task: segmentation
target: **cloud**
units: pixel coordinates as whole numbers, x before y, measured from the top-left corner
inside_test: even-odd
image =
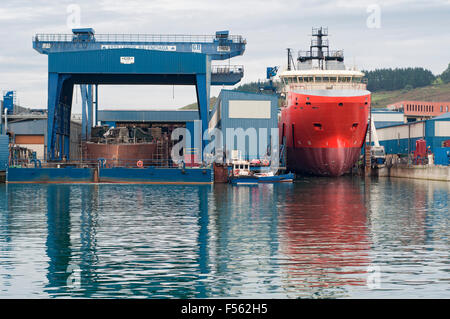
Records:
[[[32,36],[37,33],[71,33],[67,21],[69,4],[79,5],[81,26],[94,28],[97,33],[212,34],[217,30],[229,30],[233,34],[242,34],[248,42],[244,56],[231,59],[231,64],[243,64],[245,68],[243,83],[265,78],[265,67],[277,65],[283,67],[286,63],[286,47],[296,50],[308,48],[310,39],[311,27],[329,26],[330,42],[333,49],[344,49],[346,61],[351,65],[354,61],[360,68],[371,69],[379,67],[420,66],[430,69],[436,74],[442,72],[449,63],[448,53],[450,49],[450,27],[448,20],[450,9],[450,0],[321,0],[317,1],[293,0],[280,1],[268,0],[227,0],[192,1],[174,0],[130,1],[108,0],[93,1],[51,0],[19,1],[4,0],[0,9],[0,89],[16,89],[22,103],[28,106],[43,107],[47,102],[47,59],[32,49]],[[119,90],[104,88],[101,107],[126,105],[127,107],[153,105],[151,106],[184,105],[196,100],[192,89],[175,88],[176,99],[172,98],[171,88],[148,89],[124,87]],[[378,3],[381,10],[381,29],[371,29],[367,27],[367,6]],[[216,96],[222,87],[213,87],[211,93]],[[217,61],[213,63],[229,63],[226,61]]]

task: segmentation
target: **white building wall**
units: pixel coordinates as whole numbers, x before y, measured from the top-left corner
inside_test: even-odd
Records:
[[[418,122],[420,123],[410,124],[410,132],[408,128],[408,125],[404,125],[394,126],[382,128],[377,129],[378,138],[381,141],[399,139],[407,139],[408,137],[413,138],[420,138],[424,136],[424,128],[425,122]]]
[[[436,121],[435,124],[435,136],[438,137],[446,137],[450,136],[450,121]]]

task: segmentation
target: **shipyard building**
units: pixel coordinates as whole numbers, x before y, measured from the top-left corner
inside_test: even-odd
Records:
[[[435,164],[448,165],[447,151],[450,151],[450,147],[446,146],[450,138],[450,113],[445,113],[441,115],[427,120],[405,123],[377,129],[377,132],[380,145],[384,146],[385,150],[387,154],[410,154],[416,150],[416,141],[425,139],[426,145],[435,156]]]
[[[234,158],[239,157],[244,160],[263,159],[271,156],[272,145],[278,145],[278,98],[276,95],[226,90],[222,90],[211,112],[208,131],[211,135],[215,129],[220,135],[216,145],[216,157],[222,155],[225,162],[229,162]]]

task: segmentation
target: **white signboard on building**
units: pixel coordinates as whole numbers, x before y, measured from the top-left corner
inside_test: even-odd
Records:
[[[120,57],[120,63],[123,64],[134,64],[135,62],[135,57],[131,56],[127,56],[123,57]]]
[[[254,101],[246,100],[229,100],[229,110],[228,114],[229,118],[236,118],[271,119],[271,101],[258,101],[252,100]]]

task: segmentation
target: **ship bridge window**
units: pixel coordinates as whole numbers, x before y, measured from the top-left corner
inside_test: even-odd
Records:
[[[338,77],[338,82],[342,82],[346,83],[350,82],[350,79],[352,78],[348,77]]]
[[[315,77],[315,82],[322,82],[323,80],[323,78],[321,77]]]
[[[361,82],[361,78],[359,77],[353,77],[352,80],[353,83],[360,83]]]
[[[330,77],[330,82],[337,82],[337,78],[335,77]]]

